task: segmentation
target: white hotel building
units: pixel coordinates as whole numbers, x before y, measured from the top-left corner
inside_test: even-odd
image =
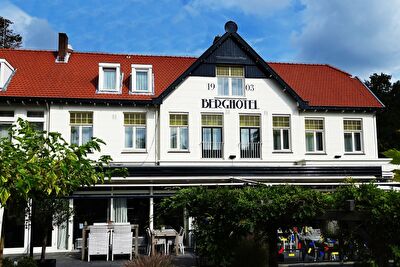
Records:
[[[264,61],[238,33],[236,23],[227,22],[224,35],[215,37],[211,46],[199,57],[158,56],[79,52],[70,50],[66,34],[59,34],[59,51],[19,50],[0,49],[0,135],[4,136],[9,126],[21,117],[33,122],[43,130],[60,132],[65,139],[80,145],[94,135],[107,142],[100,153],[112,155],[114,167],[128,167],[129,175],[125,178],[113,176],[112,181],[75,192],[69,202],[76,207],[76,214],[65,227],[54,228],[48,251],[73,250],[73,241],[81,235],[81,229],[83,222],[127,221],[139,224],[142,232],[148,226],[155,227],[152,217],[155,202],[179,188],[190,186],[240,186],[248,183],[259,182],[273,185],[285,183],[304,185],[327,190],[334,188],[349,176],[358,181],[375,180],[383,184],[391,179],[392,173],[384,170],[389,160],[378,158],[376,126],[376,113],[384,106],[359,79],[330,65],[322,64],[272,63]],[[20,253],[28,250],[29,225],[25,223],[23,214],[8,209],[5,221],[5,253]]]

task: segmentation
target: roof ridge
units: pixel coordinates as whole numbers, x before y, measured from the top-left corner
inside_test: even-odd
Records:
[[[354,77],[354,75],[352,75],[349,73],[343,70],[328,63],[315,63],[293,62],[286,62],[270,61],[266,61],[267,64],[278,64],[293,65],[297,65],[314,66],[325,66],[330,68],[334,70],[342,73],[350,77]]]
[[[308,65],[323,66],[327,66],[330,64],[320,63],[314,63],[298,62],[287,62],[271,61],[266,61],[267,64],[278,64],[295,65]]]
[[[104,55],[108,55],[125,56],[129,56],[156,57],[161,57],[176,58],[180,58],[197,59],[198,57],[186,55],[169,55],[145,54],[125,53],[115,53],[105,52],[85,51],[73,51],[73,54],[83,54]],[[0,51],[13,51],[34,52],[48,52],[57,53],[57,51],[56,50],[36,49],[14,49],[0,48]]]

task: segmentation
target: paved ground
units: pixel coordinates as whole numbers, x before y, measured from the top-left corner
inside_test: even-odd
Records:
[[[49,254],[48,257],[57,259],[57,267],[87,267],[91,266],[102,267],[122,267],[127,260],[127,257],[116,257],[114,261],[105,261],[105,257],[91,257],[91,262],[83,261],[79,259],[80,254],[72,253],[66,253],[64,254]],[[181,255],[174,257],[174,262],[177,267],[192,267],[196,266],[196,262],[195,258],[193,254],[186,253],[185,255]]]

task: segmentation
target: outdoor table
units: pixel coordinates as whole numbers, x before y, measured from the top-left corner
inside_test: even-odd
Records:
[[[168,238],[169,239],[175,238],[175,252],[177,256],[179,251],[178,244],[178,232],[174,229],[157,229],[152,231],[151,240],[152,247],[151,248],[151,254],[154,255],[155,255],[155,239],[159,239],[162,238],[166,240],[165,245],[167,245]]]
[[[87,244],[87,232],[90,232],[90,227],[92,226],[85,225],[82,230],[82,241],[81,260],[84,261],[85,259],[85,255]],[[135,243],[134,241],[135,247],[134,254],[137,258],[138,254],[138,235],[139,225],[137,224],[131,224],[131,229],[134,230],[135,230]],[[114,224],[112,223],[108,224],[107,224],[109,232],[110,230],[111,232],[114,228]]]

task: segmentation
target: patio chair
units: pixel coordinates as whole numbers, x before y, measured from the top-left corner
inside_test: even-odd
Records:
[[[154,242],[155,246],[161,246],[163,251],[164,251],[164,254],[167,254],[167,247],[166,240],[162,238],[154,238]],[[145,230],[148,232],[149,240],[150,248],[151,246],[152,234],[150,229],[148,228]],[[150,250],[149,248],[149,256],[150,254],[151,248]]]
[[[183,243],[184,237],[184,229],[185,228],[181,227],[177,237],[176,240],[168,240],[167,247],[168,252],[170,251],[170,247],[174,245],[176,241],[178,244],[178,248],[180,252],[180,253],[184,254],[184,251],[185,247]]]
[[[108,262],[109,256],[109,240],[110,242],[109,234],[107,226],[91,226],[88,238],[88,262],[90,262],[90,257],[93,255],[106,255],[106,258]]]
[[[112,252],[111,256],[112,258],[112,262],[114,259],[114,255],[121,255],[128,254],[130,257],[130,261],[132,258],[132,247],[133,233],[132,233],[130,224],[121,224],[119,225],[114,225],[114,231],[112,235]]]

